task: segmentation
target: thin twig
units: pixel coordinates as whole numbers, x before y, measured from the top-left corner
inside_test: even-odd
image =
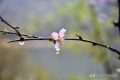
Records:
[[[0,16],[1,21],[10,27],[15,30],[15,33],[12,32],[0,31],[1,33],[5,32],[4,33],[16,35],[20,37],[21,38],[17,40],[9,41],[8,43],[21,41],[25,41],[38,40],[50,40],[53,38],[49,38],[41,37],[41,38],[34,36],[23,34],[20,33],[16,28],[12,26]],[[78,38],[79,39],[75,38],[66,38],[64,39],[68,41],[69,40],[76,41],[80,41],[92,44],[94,46],[100,46],[104,48],[109,49],[109,50],[114,52],[118,54],[120,57],[120,51],[109,46],[104,44],[98,43],[97,42],[84,39],[80,36],[79,35],[77,36]],[[23,37],[22,36],[28,37],[25,39]],[[22,40],[20,39],[23,38]]]
[[[26,37],[29,38],[38,38],[40,37],[30,35],[22,34],[21,32],[21,35]],[[18,36],[16,33],[7,31],[8,32],[4,31],[0,31],[2,33],[4,33],[16,35]]]
[[[14,27],[10,24],[4,19],[3,19],[1,15],[0,18],[1,22],[5,23],[7,25],[14,30],[16,34],[20,37],[20,40],[24,40],[24,39],[18,30],[18,27]]]

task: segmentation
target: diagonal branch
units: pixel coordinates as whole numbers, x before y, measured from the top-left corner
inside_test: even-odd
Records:
[[[20,38],[20,40],[24,40],[24,39],[18,30],[18,27],[14,27],[7,22],[7,21],[2,18],[2,16],[0,16],[0,18],[1,22],[5,23],[7,25],[15,31],[16,35],[18,35]]]
[[[119,31],[119,35],[120,33],[120,0],[118,0],[118,16],[119,14],[118,22],[113,22],[113,23],[115,27],[118,27]]]

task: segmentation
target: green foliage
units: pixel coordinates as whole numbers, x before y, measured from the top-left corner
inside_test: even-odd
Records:
[[[79,3],[75,3],[65,8],[61,8],[58,12],[62,15],[70,15],[74,17],[75,19],[79,21],[79,23],[86,22],[86,19],[87,21],[90,17],[90,11],[89,6],[87,0],[81,0]]]
[[[37,22],[35,21],[37,20],[32,20],[28,22],[25,24],[25,27],[23,31],[28,33],[31,34],[32,34],[38,30],[38,26],[39,27]]]

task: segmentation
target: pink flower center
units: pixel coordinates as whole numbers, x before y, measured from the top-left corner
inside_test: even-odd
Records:
[[[58,41],[61,42],[65,39],[64,38],[59,36],[58,37]]]

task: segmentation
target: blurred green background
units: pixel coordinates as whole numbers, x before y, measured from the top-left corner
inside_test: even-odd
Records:
[[[0,80],[120,80],[120,74],[115,70],[120,67],[120,61],[116,58],[119,57],[115,53],[100,47],[94,47],[90,44],[81,42],[69,41],[65,41],[65,43],[62,47],[59,55],[57,55],[53,47],[53,44],[48,41],[31,41],[25,42],[24,46],[21,46],[17,43],[6,43],[10,40],[16,39],[18,37],[11,35],[4,35],[0,34]],[[120,38],[119,33],[117,28],[113,26],[113,21],[118,21],[118,13],[117,0],[0,0],[0,15],[11,24],[14,26],[19,26],[22,33],[33,35],[41,37],[50,37],[52,32],[57,31],[64,27],[67,31],[66,37],[71,37],[76,38],[74,33],[79,33],[83,38],[91,40],[111,46],[116,49],[120,51]],[[3,30],[6,26],[8,31],[13,31],[8,27],[4,23],[0,22],[0,30]],[[111,73],[112,77],[110,75]]]

